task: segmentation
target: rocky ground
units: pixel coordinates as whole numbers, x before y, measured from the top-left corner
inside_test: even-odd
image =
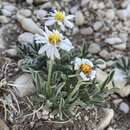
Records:
[[[6,79],[10,84],[14,83],[15,85],[22,84],[21,87],[16,88],[16,92],[19,97],[25,96],[29,93],[35,92],[31,77],[25,74],[21,74],[20,67],[20,59],[18,58],[16,46],[17,44],[22,43],[28,44],[29,43],[33,43],[34,34],[36,33],[41,34],[43,26],[45,21],[44,17],[46,17],[47,13],[54,7],[75,15],[75,26],[72,32],[66,32],[66,35],[70,37],[71,40],[74,45],[79,45],[85,40],[88,47],[88,52],[98,61],[102,61],[97,72],[97,78],[99,81],[103,81],[107,74],[113,67],[115,60],[121,57],[130,57],[130,37],[129,39],[130,31],[130,0],[65,0],[51,0],[53,1],[45,0],[0,0],[0,81],[6,78]],[[129,109],[130,105],[130,85],[125,86],[126,82],[124,78],[124,73],[120,70],[116,68],[115,71],[114,80],[115,86],[119,88],[119,89],[116,93],[111,95],[108,102],[102,110],[93,110],[93,115],[89,114],[89,110],[85,119],[88,124],[80,129],[85,130],[101,130],[105,128],[108,130],[130,130],[130,113]],[[3,121],[2,111],[0,114],[0,130],[8,130],[8,129],[7,125],[12,129],[10,130],[26,130],[30,129],[47,130],[54,129],[52,125],[51,128],[49,128],[41,122],[34,126],[34,121],[30,122],[29,119],[25,122],[19,122],[16,118],[16,122],[9,119],[8,120],[6,125]],[[63,127],[60,129],[72,130],[71,127]],[[28,91],[27,88],[31,88]],[[74,127],[73,125],[73,129],[77,129]]]

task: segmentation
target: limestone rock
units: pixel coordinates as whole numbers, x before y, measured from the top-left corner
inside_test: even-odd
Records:
[[[34,41],[34,35],[32,33],[26,32],[21,34],[20,34],[18,38],[18,41],[21,43],[31,43],[31,45]]]
[[[100,52],[100,46],[97,44],[93,43],[92,45],[91,43],[88,49],[89,52],[93,54],[96,54]]]
[[[111,38],[107,38],[106,37],[105,42],[111,45],[118,44],[122,42],[122,40],[118,37],[113,37]]]
[[[120,110],[126,114],[128,113],[130,108],[129,107],[127,103],[123,102],[122,102],[119,107]]]
[[[43,35],[44,31],[30,18],[25,18],[24,16],[17,14],[17,18],[21,25],[23,29],[32,33],[36,34],[37,33]]]
[[[4,121],[0,119],[0,130],[9,130],[8,126],[6,125]]]
[[[31,94],[35,92],[35,88],[32,78],[30,74],[24,74],[22,75],[15,80],[14,84],[16,92],[16,95],[20,97],[23,97]]]
[[[104,111],[105,115],[103,119],[100,120],[102,121],[100,121],[98,126],[98,130],[104,130],[110,123],[113,118],[114,114],[114,113],[113,109],[104,109]]]
[[[75,19],[76,24],[80,26],[84,24],[85,20],[83,13],[81,11],[77,11],[79,12],[76,12]]]

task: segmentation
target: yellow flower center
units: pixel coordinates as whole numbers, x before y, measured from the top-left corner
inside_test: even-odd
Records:
[[[62,22],[64,21],[65,17],[65,16],[61,11],[57,11],[59,12],[56,12],[55,17],[56,20]]]
[[[80,68],[81,70],[84,74],[89,75],[92,71],[92,67],[90,65],[86,64],[81,64]]]
[[[54,33],[50,35],[48,39],[49,39],[49,43],[54,45],[58,45],[61,41],[61,37],[58,33]]]

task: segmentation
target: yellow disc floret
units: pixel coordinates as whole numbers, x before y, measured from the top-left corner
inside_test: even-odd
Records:
[[[92,67],[90,65],[86,64],[81,64],[80,67],[81,70],[84,74],[89,75],[92,71]]]
[[[64,12],[59,11],[57,13],[56,11],[55,18],[56,20],[62,22],[64,21],[65,17],[66,16],[62,13]]]
[[[54,45],[58,45],[61,41],[61,36],[57,33],[53,33],[47,38],[49,39],[49,43]]]

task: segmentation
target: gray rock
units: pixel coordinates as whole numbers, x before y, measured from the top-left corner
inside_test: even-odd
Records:
[[[26,18],[23,16],[19,14],[17,14],[17,18],[21,25],[23,29],[32,33],[36,34],[37,33],[41,35],[45,34],[44,33],[44,32],[34,21],[30,18]]]
[[[79,12],[76,12],[75,19],[76,24],[80,26],[84,24],[85,20],[83,13],[81,11],[77,11]]]
[[[93,25],[94,30],[97,31],[102,28],[103,24],[102,22],[98,21]]]
[[[107,128],[107,130],[116,130],[111,127],[108,127],[110,128]]]
[[[47,11],[43,10],[35,10],[34,12],[34,16],[35,14],[37,18],[41,20],[43,20],[46,15],[47,15]]]
[[[116,88],[118,88],[117,93],[123,97],[128,96],[130,93],[130,85],[128,85],[130,84],[126,85],[127,81],[125,77],[126,77],[125,73],[123,71],[116,68],[115,69],[115,73],[113,77],[113,83],[114,83]]]
[[[122,44],[113,45],[113,48],[120,50],[123,50],[121,51],[126,50],[127,44],[128,43],[120,43]]]
[[[91,43],[88,49],[88,53],[89,52],[93,54],[96,54],[100,52],[100,46],[97,44],[93,43],[92,45]]]
[[[119,107],[120,110],[126,114],[128,113],[130,108],[129,107],[127,103],[123,102],[122,102]]]
[[[82,8],[83,7],[87,5],[90,1],[91,0],[82,0],[81,3]]]
[[[16,7],[12,4],[7,5],[9,4],[5,5],[4,4],[4,9],[5,9],[12,13],[12,12],[16,11]]]
[[[22,9],[19,11],[19,15],[20,14],[26,17],[30,17],[31,15],[31,10],[27,9]]]
[[[90,27],[86,28],[82,28],[80,29],[80,33],[83,35],[91,35],[93,33],[93,29]]]
[[[5,51],[7,55],[7,56],[12,57],[16,57],[17,55],[17,50],[14,48],[10,49],[9,49]]]
[[[111,38],[107,38],[106,37],[105,42],[111,45],[118,44],[119,44],[123,41],[118,37],[113,37]]]
[[[0,119],[0,130],[9,130],[9,128],[5,123],[4,121]]]
[[[1,11],[4,16],[11,16],[12,15],[11,12],[5,9],[2,9]]]
[[[107,10],[106,14],[106,18],[109,20],[113,20],[115,17],[115,10],[114,9],[110,9],[108,10]]]
[[[104,118],[101,119],[98,126],[98,130],[104,130],[110,123],[114,116],[114,112],[113,109],[104,109],[104,114],[105,112]]]
[[[26,3],[31,5],[32,3],[33,5],[33,0],[26,0]]]
[[[70,10],[70,11],[72,14],[76,14],[77,10],[78,12],[79,6],[80,5],[75,5],[77,6],[73,6]]]
[[[22,75],[16,79],[14,83],[16,94],[17,96],[22,97],[29,95],[35,92],[35,88],[32,78],[33,77],[29,74],[24,74]]]
[[[10,19],[8,17],[4,16],[0,16],[0,22],[1,24],[5,24],[9,23]]]
[[[101,57],[107,60],[109,60],[111,57],[111,55],[107,50],[103,49],[99,54]]]
[[[29,43],[33,44],[34,40],[34,35],[32,33],[26,32],[21,34],[20,34],[18,38],[18,41],[21,43]]]

